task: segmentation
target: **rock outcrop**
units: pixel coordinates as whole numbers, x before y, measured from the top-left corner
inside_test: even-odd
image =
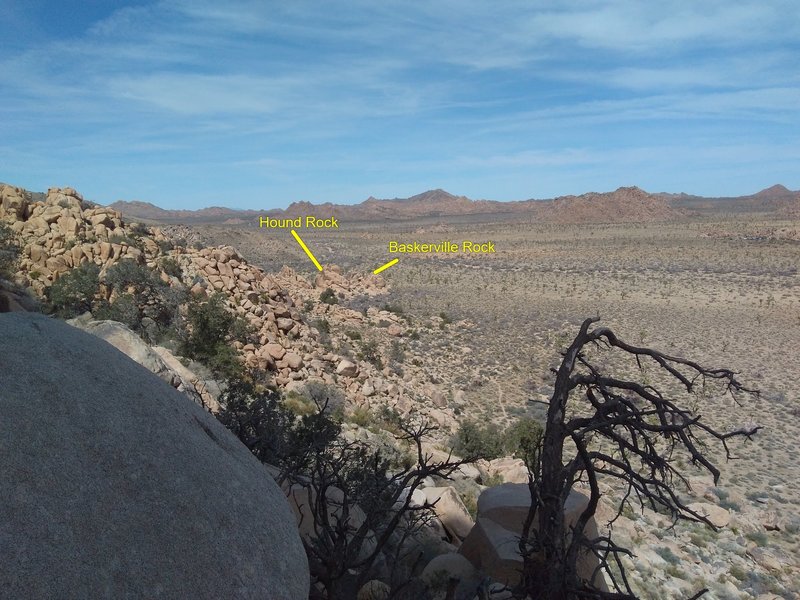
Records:
[[[311,282],[288,267],[269,273],[250,263],[232,246],[203,247],[185,242],[190,232],[185,228],[155,228],[126,222],[115,209],[89,204],[73,188],[51,188],[46,195],[33,195],[20,188],[0,184],[0,217],[16,235],[21,251],[15,281],[30,297],[45,298],[51,286],[74,269],[88,263],[98,266],[99,288],[91,304],[112,306],[129,291],[109,282],[111,269],[125,260],[154,271],[174,298],[187,292],[199,301],[218,293],[223,296],[225,308],[242,319],[251,331],[246,342],[232,343],[246,368],[263,372],[280,389],[290,393],[312,379],[340,389],[350,408],[371,411],[387,407],[404,415],[416,410],[441,427],[443,440],[457,424],[444,392],[428,385],[432,374],[427,354],[410,356],[405,364],[390,368],[392,353],[404,352],[398,344],[410,330],[410,322],[403,316],[370,305],[359,311],[347,305],[350,301],[385,295],[389,288],[381,275],[345,271],[331,264]],[[175,360],[167,373],[175,386],[213,410],[215,402],[202,381],[182,376]],[[159,317],[158,295],[137,294],[136,299],[144,338],[159,339],[155,319]],[[439,336],[444,322],[414,323],[414,336]],[[19,310],[19,303],[5,293],[0,293],[0,310]],[[336,292],[333,305],[320,301],[320,295],[329,288]],[[366,343],[371,344],[369,361],[359,356]],[[168,364],[170,356],[160,356]]]
[[[487,488],[478,498],[478,512],[475,526],[464,541],[459,550],[475,567],[481,570],[498,582],[513,586],[518,583],[523,563],[518,548],[518,543],[525,519],[530,507],[530,494],[527,484],[507,483],[495,487]],[[568,498],[565,508],[565,522],[568,527],[573,525],[588,503],[588,498],[579,492],[573,491]],[[577,574],[587,580],[591,578],[597,563],[593,556],[584,555],[579,561]],[[597,527],[592,519],[587,526],[586,534],[591,537],[597,535]],[[601,587],[605,584],[602,578],[595,581],[595,585]]]
[[[68,321],[69,324],[104,340],[124,354],[156,375],[179,391],[190,397],[194,401],[215,413],[220,407],[216,398],[209,391],[209,383],[203,380],[181,364],[168,349],[161,347],[150,347],[135,333],[123,324],[115,321],[96,321],[80,317]]]
[[[0,408],[4,417],[0,421],[0,540],[4,555],[0,568],[0,588],[6,597],[46,597],[251,598],[306,599],[310,582],[306,557],[287,500],[261,464],[212,416],[105,342],[56,320],[29,313],[0,314]]]

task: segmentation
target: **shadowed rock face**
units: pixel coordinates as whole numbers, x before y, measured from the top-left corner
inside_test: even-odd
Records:
[[[0,548],[0,588],[4,597],[146,598],[243,598],[306,599],[309,587],[307,560],[292,515],[284,496],[260,463],[203,409],[105,342],[58,321],[31,313],[0,314]]]

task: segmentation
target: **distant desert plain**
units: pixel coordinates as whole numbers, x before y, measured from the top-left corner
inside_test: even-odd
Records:
[[[627,514],[617,523],[615,533],[638,550],[632,578],[647,597],[680,597],[714,581],[716,588],[707,598],[797,597],[800,589],[800,463],[796,446],[800,435],[800,194],[778,185],[753,195],[736,198],[705,198],[683,194],[650,194],[635,187],[550,200],[513,203],[475,202],[437,190],[408,199],[370,200],[355,206],[294,204],[285,211],[232,211],[221,209],[173,214],[138,204],[117,203],[113,207],[132,217],[167,224],[182,223],[207,244],[232,244],[250,261],[270,272],[289,266],[311,281],[317,271],[287,230],[259,227],[260,217],[291,218],[305,214],[338,218],[338,228],[297,230],[322,265],[337,265],[344,271],[371,271],[395,257],[400,261],[382,273],[391,289],[383,298],[372,300],[404,315],[413,330],[414,323],[446,320],[440,334],[405,337],[401,343],[409,358],[406,376],[427,380],[459,417],[502,424],[539,410],[552,391],[553,369],[584,318],[595,316],[629,342],[738,371],[742,380],[761,391],[761,397],[738,406],[725,397],[703,397],[697,411],[722,431],[752,422],[765,427],[751,441],[734,443],[737,460],[728,461],[716,453],[723,474],[718,488],[701,478],[699,495],[730,511],[732,522],[715,533],[693,525],[669,529],[667,520],[651,512]],[[494,253],[389,253],[390,243],[460,244],[493,242]],[[614,364],[620,374],[642,376],[635,363]],[[667,571],[668,584],[657,571]],[[354,297],[352,308],[363,308]]]

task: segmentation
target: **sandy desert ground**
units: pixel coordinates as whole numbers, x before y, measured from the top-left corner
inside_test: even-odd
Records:
[[[673,579],[687,584],[674,590],[675,597],[707,581],[714,572],[716,589],[709,597],[756,597],[761,593],[777,593],[781,597],[796,597],[800,579],[791,560],[750,572],[739,565],[724,564],[727,556],[761,547],[773,549],[778,559],[800,554],[800,465],[796,448],[800,433],[800,292],[798,223],[750,215],[730,215],[664,223],[588,225],[546,225],[498,216],[427,219],[396,224],[374,223],[341,224],[339,231],[303,231],[304,239],[323,265],[337,264],[347,270],[370,271],[394,257],[388,253],[388,241],[494,241],[496,253],[481,255],[401,255],[399,263],[383,273],[391,288],[384,301],[413,320],[442,318],[455,322],[437,338],[405,339],[406,348],[432,377],[450,391],[449,398],[463,416],[502,423],[538,409],[530,400],[549,397],[553,368],[583,319],[594,315],[631,343],[646,345],[711,366],[726,366],[738,371],[743,382],[761,390],[761,396],[739,406],[721,395],[694,399],[703,418],[724,430],[753,421],[765,427],[752,442],[734,444],[738,460],[726,462],[716,450],[723,478],[714,492],[720,505],[755,520],[775,517],[782,525],[779,531],[732,525],[710,544],[693,539],[709,556],[696,555],[695,562],[710,569],[680,572]],[[270,271],[286,264],[313,278],[315,269],[286,231],[269,231],[252,227],[207,226],[200,231],[209,243],[232,243],[250,260]],[[685,528],[658,538],[675,551],[685,550],[686,535],[701,535]],[[619,374],[642,376],[635,365],[609,357],[600,359]],[[641,589],[661,584],[639,578]],[[729,545],[722,560],[714,552]],[[648,515],[630,515],[633,522]]]

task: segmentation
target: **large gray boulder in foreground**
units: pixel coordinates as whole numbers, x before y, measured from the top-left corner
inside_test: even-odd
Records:
[[[309,582],[307,561],[292,514],[282,493],[263,467],[220,423],[189,399],[102,340],[53,319],[29,313],[0,314],[0,580],[0,597],[14,598],[226,598],[307,599]]]

